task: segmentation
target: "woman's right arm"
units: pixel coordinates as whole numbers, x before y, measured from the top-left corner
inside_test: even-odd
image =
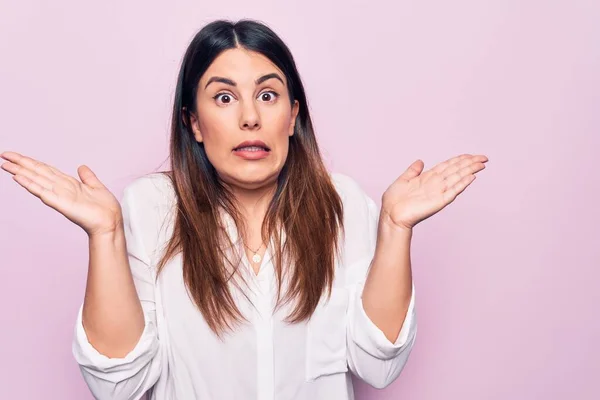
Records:
[[[101,353],[110,358],[124,357],[134,348],[140,337],[144,327],[144,319],[143,310],[136,291],[127,255],[127,245],[123,227],[119,226],[115,231],[105,233],[89,237],[89,263],[86,288],[82,314],[82,322],[90,344]]]
[[[125,189],[121,204],[87,166],[79,166],[78,173],[81,181],[37,160],[12,152],[3,152],[0,157],[8,161],[0,167],[11,174],[14,180],[48,206],[54,209],[84,230],[89,238],[89,256],[88,277],[84,302],[78,314],[73,343],[73,353],[80,366],[84,379],[96,399],[138,399],[157,382],[161,369],[161,364],[156,319],[153,276],[148,255],[141,237],[140,223],[133,197],[135,185],[131,185]]]
[[[89,236],[90,260],[85,298],[77,318],[73,343],[73,353],[88,386],[96,399],[138,399],[157,382],[161,369],[161,356],[157,331],[153,275],[147,253],[141,238],[132,189],[127,187],[122,198],[123,224],[114,233],[100,236]]]

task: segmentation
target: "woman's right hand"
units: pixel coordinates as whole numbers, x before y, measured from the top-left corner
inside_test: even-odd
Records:
[[[45,204],[61,213],[68,219],[79,226],[90,236],[100,235],[114,232],[122,226],[122,215],[120,203],[114,195],[106,188],[89,167],[82,165],[77,170],[81,182],[75,178],[65,174],[52,166],[14,152],[3,152],[0,157],[8,161],[2,164],[1,168],[12,174],[15,181],[41,200]]]

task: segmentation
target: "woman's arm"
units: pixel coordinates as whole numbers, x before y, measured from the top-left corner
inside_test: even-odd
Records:
[[[403,268],[399,267],[402,258],[408,259],[408,247],[398,246],[398,241],[405,240],[405,246],[410,246],[410,237],[387,236],[379,232],[383,229],[379,210],[375,202],[356,186],[347,197],[354,199],[361,198],[365,200],[348,202],[348,210],[353,216],[351,227],[361,227],[362,233],[352,236],[352,249],[362,249],[353,256],[358,258],[346,267],[349,295],[347,338],[348,366],[353,373],[367,383],[376,388],[384,388],[393,382],[400,374],[407,362],[416,339],[417,331],[417,322],[414,287],[410,274],[410,265],[405,262]],[[377,260],[378,253],[383,256]],[[406,285],[410,285],[407,292]]]
[[[385,388],[397,378],[405,366],[414,345],[417,332],[417,323],[414,287],[411,269],[410,250],[413,228],[417,223],[439,211],[448,204],[474,180],[474,173],[482,169],[487,157],[464,155],[449,160],[424,173],[422,161],[414,162],[384,193],[380,213],[374,201],[358,188],[348,190],[347,198],[365,198],[363,205],[353,202],[348,204],[353,217],[360,216],[360,221],[354,220],[353,226],[359,231],[365,231],[362,237],[367,239],[364,254],[347,267],[346,273],[349,278],[350,300],[348,311],[348,364],[351,371],[367,383],[377,388]],[[361,244],[355,242],[350,246],[362,248]]]
[[[382,212],[379,221],[375,255],[371,264],[362,295],[362,301],[365,312],[371,320],[384,334],[391,343],[395,342],[402,327],[408,310],[412,295],[412,279],[410,253],[412,234],[412,229],[404,229],[392,226],[385,220],[385,216]]]
[[[131,351],[139,340],[144,327],[144,316],[140,301],[136,292],[128,260],[124,229],[121,224],[116,231],[89,237],[89,262],[87,282],[82,315],[82,321],[90,344],[102,354],[109,358],[123,357]]]
[[[150,218],[145,210],[153,210],[154,206],[150,190],[154,186],[144,179],[125,189],[122,201],[123,217],[123,231],[107,236],[90,239],[90,261],[85,299],[77,317],[73,342],[73,354],[80,367],[84,379],[95,398],[127,400],[138,399],[157,382],[162,370],[162,359],[156,321],[156,312],[154,278],[148,253],[142,238],[149,228],[145,222]]]
[[[476,173],[484,169],[488,158],[482,155],[475,156],[463,154],[436,165],[430,170],[423,172],[424,164],[420,159],[416,161],[387,189],[382,198],[382,207],[379,219],[376,250],[364,289],[363,300],[365,311],[369,317],[385,334],[390,341],[394,341],[400,330],[410,302],[412,282],[410,252],[412,230],[415,225],[438,212],[448,205],[474,181]]]

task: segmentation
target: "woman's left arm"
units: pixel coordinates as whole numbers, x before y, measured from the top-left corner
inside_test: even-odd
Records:
[[[367,316],[384,334],[387,339],[392,343],[396,342],[407,316],[413,293],[413,289],[410,250],[412,235],[412,229],[405,229],[392,226],[386,221],[386,216],[382,210],[379,220],[375,254],[369,270],[362,295],[362,305]]]
[[[376,244],[362,293],[356,293],[350,307],[351,317],[349,331],[352,340],[356,346],[350,346],[349,367],[361,378],[376,387],[385,387],[397,377],[406,362],[416,335],[415,296],[411,268],[410,246],[415,225],[438,212],[449,204],[473,182],[476,173],[484,169],[487,156],[464,154],[441,163],[423,173],[424,163],[420,160],[415,161],[386,191],[382,197],[382,206],[378,219]]]

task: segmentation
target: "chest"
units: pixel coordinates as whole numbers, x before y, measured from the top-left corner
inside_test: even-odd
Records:
[[[346,350],[346,336],[350,291],[343,286],[343,281],[338,275],[330,298],[322,298],[310,321],[292,324],[286,322],[285,318],[291,311],[291,304],[276,309],[277,286],[270,253],[267,251],[257,275],[246,261],[239,271],[245,271],[246,286],[237,287],[231,284],[230,289],[238,307],[247,320],[223,338],[218,338],[209,327],[188,292],[183,277],[181,255],[176,256],[165,266],[158,280],[157,289],[161,291],[161,305],[157,304],[157,311],[162,313],[172,357],[177,360],[178,365],[186,364],[188,369],[209,376],[218,372],[225,374],[232,368],[259,364],[264,368],[287,372],[288,375],[301,373],[301,379],[307,382],[326,374],[343,373],[347,371]],[[264,361],[265,354],[269,355],[268,361]],[[207,365],[206,359],[213,360]]]

